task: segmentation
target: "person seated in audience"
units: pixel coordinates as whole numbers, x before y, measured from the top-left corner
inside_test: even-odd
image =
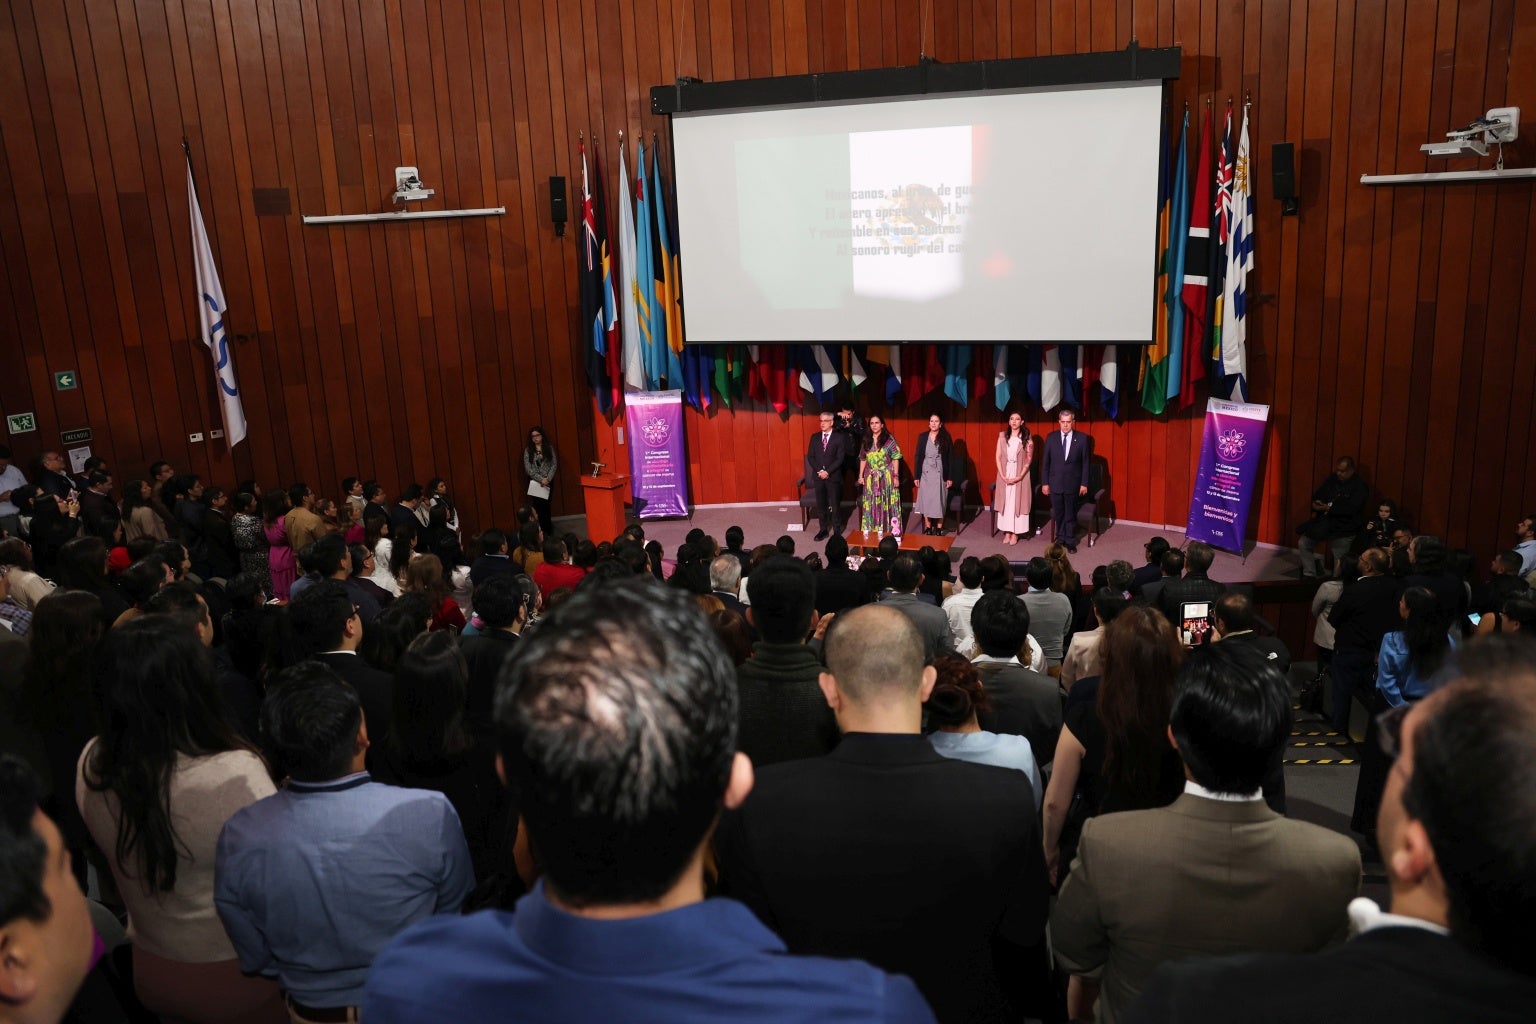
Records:
[[[1526,514],[1517,522],[1515,530],[1517,543],[1514,549],[1522,558],[1520,574],[1525,577],[1536,571],[1536,514]]]
[[[1507,599],[1501,609],[1482,616],[1475,631],[1477,636],[1485,636],[1502,633],[1518,633],[1529,634],[1536,633],[1536,602],[1527,590],[1526,596],[1517,596]]]
[[[971,615],[975,605],[982,595],[983,570],[981,560],[972,555],[962,560],[957,574],[959,586],[952,595],[940,605],[949,622],[956,652],[967,659],[974,656],[974,636],[971,625]]]
[[[359,543],[348,546],[346,567],[351,571],[343,583],[359,605],[360,615],[365,608],[371,607],[371,613],[365,616],[365,625],[371,623],[383,609],[394,600],[395,596],[378,584],[374,578],[377,566],[374,554],[366,545]]]
[[[760,770],[753,794],[722,825],[719,847],[722,885],[783,938],[792,953],[866,958],[879,967],[911,975],[941,1021],[992,1020],[1030,1007],[1009,1005],[1004,986],[1017,987],[1019,997],[1041,996],[1029,975],[1045,924],[1047,891],[1029,780],[1021,772],[945,758],[921,735],[922,705],[935,683],[936,671],[924,665],[924,641],[910,619],[887,604],[860,607],[838,615],[826,637],[821,688],[844,736],[835,750],[824,757],[788,762]]]
[[[558,538],[547,538],[542,547],[543,561],[532,574],[535,583],[546,601],[555,590],[562,588],[574,589],[585,575],[585,571],[572,564],[570,560],[570,551],[566,542]]]
[[[31,612],[42,599],[53,592],[54,585],[34,572],[30,546],[19,537],[10,537],[0,540],[0,571],[4,571],[9,584],[11,601]]]
[[[0,754],[0,958],[0,1020],[12,1024],[55,1024],[64,1019],[75,996],[99,958],[98,941],[85,897],[72,872],[61,832],[40,806],[41,786],[32,769],[22,759]]]
[[[923,576],[918,559],[911,553],[903,552],[892,561],[886,572],[891,589],[880,597],[882,605],[894,609],[907,616],[918,630],[923,639],[926,660],[939,653],[954,651],[954,644],[947,616],[937,605],[920,600],[918,592]]]
[[[918,593],[932,599],[932,603],[940,607],[953,592],[952,562],[947,551],[941,552],[925,545],[917,554],[923,574],[923,580]]]
[[[1063,662],[1060,683],[1062,690],[1069,693],[1077,680],[1100,676],[1102,662],[1101,653],[1106,627],[1125,609],[1129,602],[1123,591],[1106,587],[1093,593],[1091,604],[1093,612],[1092,629],[1074,633]]]
[[[517,566],[518,570],[531,577],[543,559],[542,551],[543,535],[536,520],[524,523],[519,529],[519,545],[511,554],[511,561]]]
[[[1357,556],[1366,549],[1374,547],[1388,548],[1391,544],[1394,533],[1403,526],[1398,514],[1396,502],[1389,499],[1384,499],[1377,505],[1376,514],[1365,523],[1356,536],[1348,553]]]
[[[1029,779],[1033,793],[1035,812],[1039,811],[1043,790],[1037,760],[1030,743],[1024,736],[989,731],[980,726],[979,715],[991,710],[991,700],[976,666],[957,654],[943,654],[932,660],[937,679],[924,705],[928,724],[934,730],[927,735],[931,744],[941,755],[955,759],[1013,769],[1023,772]]]
[[[741,562],[731,554],[722,554],[709,562],[709,570],[711,593],[718,598],[725,609],[744,615],[747,608],[738,597],[741,581]]]
[[[739,748],[756,767],[826,754],[838,744],[837,722],[820,689],[821,658],[806,642],[818,624],[812,571],[802,562],[787,556],[774,556],[749,576],[751,604],[747,609],[748,620],[761,637],[752,646],[752,657],[737,668],[740,719],[738,733]]]
[[[1161,567],[1162,556],[1173,547],[1165,537],[1154,536],[1143,545],[1146,558],[1145,564],[1134,570],[1134,574],[1131,589],[1133,597],[1141,597],[1143,588],[1147,585],[1158,581],[1164,574]]]
[[[753,785],[751,764],[736,748],[736,691],[732,669],[688,595],[639,579],[581,588],[528,638],[497,698],[502,774],[513,791],[543,875],[511,914],[489,911],[463,918],[435,918],[410,928],[377,956],[365,989],[361,1018],[375,1024],[443,1019],[468,1024],[505,1020],[508,1013],[546,1020],[925,1021],[933,1019],[911,982],[857,963],[785,956],[784,944],[738,903],[705,898],[704,862],[711,834],[722,811],[739,806]]]
[[[1228,591],[1218,598],[1213,609],[1213,640],[1219,642],[1240,643],[1251,647],[1272,664],[1284,679],[1288,676],[1292,658],[1284,642],[1276,637],[1260,635],[1257,631],[1260,621],[1251,597],[1244,593]]]
[[[1186,547],[1184,554],[1186,570],[1182,578],[1168,580],[1157,593],[1157,607],[1170,622],[1179,622],[1181,618],[1181,605],[1191,602],[1213,602],[1227,590],[1225,584],[1211,579],[1207,573],[1214,561],[1215,551],[1210,545],[1199,541],[1191,541]]]
[[[780,536],[775,543],[775,548],[779,554],[786,555],[793,557],[795,554],[795,542],[793,538],[786,534]]]
[[[1490,580],[1475,590],[1470,607],[1471,612],[1484,615],[1502,610],[1505,601],[1512,597],[1524,597],[1529,595],[1530,587],[1520,572],[1522,561],[1519,552],[1512,549],[1496,554],[1490,564]]]
[[[0,519],[17,516],[20,510],[12,500],[14,490],[29,485],[25,475],[20,467],[15,465],[13,453],[8,446],[0,445]]]
[[[1032,635],[1041,647],[1050,669],[1058,669],[1064,658],[1073,616],[1072,602],[1065,593],[1052,589],[1055,573],[1051,562],[1041,556],[1030,559],[1025,571],[1029,589],[1018,598],[1027,606]]]
[[[404,570],[401,580],[402,593],[423,593],[434,608],[429,628],[433,630],[446,630],[456,634],[464,628],[466,620],[458,604],[454,599],[444,572],[443,563],[436,555],[426,554],[411,558]]]
[[[750,552],[744,548],[744,530],[738,525],[731,525],[725,532],[724,536],[726,548],[722,553],[736,558],[740,564],[742,572],[744,575],[750,562]]]
[[[1382,858],[1391,898],[1389,914],[1363,898],[1348,906],[1354,937],[1344,945],[1308,956],[1263,955],[1188,961],[1162,968],[1150,978],[1127,1021],[1137,1024],[1196,1024],[1228,1017],[1239,1006],[1243,1021],[1342,1024],[1373,1020],[1431,1024],[1445,1021],[1514,1022],[1527,1021],[1536,993],[1536,942],[1529,924],[1536,915],[1536,787],[1510,784],[1536,773],[1536,647],[1512,639],[1480,641],[1468,648],[1459,662],[1459,678],[1421,701],[1392,712],[1383,731],[1395,761],[1382,796],[1379,818]]]
[[[372,667],[357,654],[364,635],[364,625],[345,586],[338,581],[327,579],[317,583],[294,600],[288,607],[289,625],[300,654],[326,665],[357,691],[372,737],[381,742],[388,734],[392,705],[392,677],[389,672]],[[392,609],[399,604],[398,600],[391,605]]]
[[[815,609],[820,615],[834,614],[869,602],[872,598],[868,576],[848,565],[849,551],[847,541],[842,535],[834,534],[828,538],[824,550],[826,567],[815,573]]]
[[[0,566],[0,630],[18,638],[25,637],[29,632],[33,616],[32,611],[25,609],[10,598],[9,566]]]
[[[753,638],[751,628],[743,616],[727,609],[722,605],[706,611],[706,616],[713,631],[733,665],[739,669],[752,658]],[[712,596],[694,598],[700,602],[719,602]]]
[[[1336,560],[1346,554],[1349,546],[1361,526],[1361,517],[1368,499],[1368,491],[1364,481],[1357,476],[1354,458],[1342,455],[1336,462],[1334,471],[1319,486],[1312,496],[1311,507],[1312,517],[1296,528],[1302,578],[1312,578],[1318,575],[1318,562],[1315,549],[1318,543],[1329,543]]]
[[[514,574],[519,571],[507,553],[507,538],[503,531],[492,528],[483,532],[480,537],[481,553],[473,562],[470,569],[470,579],[473,586],[478,587],[493,575]]]
[[[213,677],[213,656],[189,629],[168,617],[151,615],[109,631],[105,640],[98,686],[100,732],[85,748],[77,767],[76,800],[96,846],[105,855],[130,919],[134,988],[143,1007],[165,1019],[211,1024],[233,1020],[276,1023],[287,1020],[277,986],[267,979],[245,976],[214,906],[215,848],[220,829],[234,812],[276,791],[261,756],[232,730]]]
[[[1005,590],[984,594],[972,610],[971,621],[979,654],[973,659],[990,704],[979,716],[980,727],[990,732],[1023,736],[1031,745],[1038,766],[1051,764],[1062,723],[1062,692],[1056,680],[1021,663],[1020,654],[1030,639],[1031,615],[1024,603]]]
[[[1185,556],[1182,550],[1171,548],[1162,557],[1160,564],[1161,578],[1142,585],[1139,602],[1157,609],[1162,588],[1168,583],[1178,581],[1182,576],[1185,565]]]
[[[1101,675],[1077,681],[1069,697],[1043,806],[1044,852],[1053,882],[1071,865],[1083,823],[1096,814],[1165,806],[1176,798],[1184,781],[1178,757],[1164,739],[1176,675],[1184,653],[1172,626],[1156,609],[1131,604],[1106,627],[1101,656]]]
[[[1451,568],[1448,549],[1439,538],[1429,534],[1421,534],[1414,537],[1408,548],[1411,571],[1404,579],[1404,587],[1422,586],[1430,590],[1434,595],[1447,624],[1460,624],[1466,617],[1471,596],[1466,581]]]
[[[515,651],[522,633],[540,606],[540,591],[525,574],[495,574],[475,590],[475,613],[478,629],[475,635],[462,637],[459,644],[467,664],[466,719],[471,732],[478,738],[489,741],[492,733],[494,692],[505,664]]]
[[[357,1019],[336,1014],[359,1006],[368,969],[379,950],[406,926],[434,914],[456,914],[475,883],[471,863],[458,815],[442,793],[374,783],[364,766],[370,740],[356,692],[325,665],[307,661],[281,672],[262,709],[264,735],[288,777],[287,787],[232,814],[218,835],[214,903],[246,974],[277,978],[293,1022]]]
[[[1184,793],[1169,807],[1100,815],[1084,825],[1075,864],[1063,884],[1050,923],[1057,960],[1074,975],[1101,970],[1097,1021],[1113,1024],[1124,1016],[1152,971],[1162,963],[1197,955],[1241,951],[1312,952],[1345,938],[1348,902],[1358,893],[1361,876],[1360,854],[1352,840],[1319,826],[1282,817],[1264,804],[1262,783],[1292,726],[1286,681],[1257,651],[1233,643],[1192,650],[1180,672],[1165,733],[1184,764]]]

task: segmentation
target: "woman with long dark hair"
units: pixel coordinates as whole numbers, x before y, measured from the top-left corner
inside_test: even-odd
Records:
[[[262,500],[262,514],[265,536],[269,546],[269,575],[272,597],[281,601],[287,601],[292,584],[298,577],[296,557],[288,543],[285,517],[290,507],[290,500],[286,492],[279,488],[273,488]]]
[[[416,552],[418,531],[410,520],[403,519],[392,524],[390,540],[391,544],[387,567],[389,573],[397,582],[403,592],[404,588],[403,583],[406,570]]]
[[[478,878],[482,883],[510,865],[511,838],[506,791],[495,775],[493,745],[476,744],[464,722],[469,668],[455,638],[447,632],[426,632],[415,638],[400,657],[394,673],[392,726],[386,739],[377,747],[369,770],[381,781],[400,786],[435,790],[446,795],[459,815]]]
[[[523,465],[529,481],[527,491],[529,502],[536,511],[540,526],[546,537],[553,532],[550,497],[553,478],[557,468],[557,459],[553,446],[547,440],[541,426],[535,426],[529,432],[523,455]]]
[[[260,581],[263,593],[271,594],[270,559],[267,540],[261,517],[258,513],[258,500],[252,492],[242,491],[235,496],[232,503],[233,513],[230,524],[231,533],[239,556],[240,573],[253,573]]]
[[[1004,545],[1016,544],[1021,535],[1027,538],[1031,534],[1030,519],[1032,496],[1031,469],[1034,451],[1032,435],[1025,429],[1022,414],[1015,412],[1008,416],[1005,429],[1000,433],[995,454],[997,477],[994,500],[998,529],[1002,531]]]
[[[901,500],[899,486],[899,467],[901,452],[898,444],[886,429],[884,419],[875,413],[868,418],[868,430],[859,453],[858,481],[862,488],[860,500],[861,529],[864,533],[901,535]]]
[[[929,417],[927,431],[919,436],[916,449],[916,464],[918,468],[918,488],[915,500],[918,512],[923,518],[925,535],[942,535],[949,493],[953,484],[950,467],[953,443],[940,415],[934,414]]]
[[[86,747],[77,767],[76,797],[90,834],[107,858],[127,909],[133,938],[134,985],[141,1003],[164,1019],[186,1022],[281,1022],[287,1019],[280,991],[272,980],[244,975],[213,904],[215,851],[220,830],[231,814],[276,791],[262,758],[232,731],[215,679],[212,655],[191,630],[165,617],[150,616],[113,629],[103,644],[98,669],[101,731]]]
[[[94,594],[100,601],[104,625],[109,625],[130,606],[108,579],[108,561],[109,553],[106,543],[98,537],[82,537],[68,542],[60,549],[52,577],[57,587],[81,590]]]
[[[429,629],[435,631],[447,631],[456,636],[464,627],[466,622],[458,603],[453,599],[451,587],[444,572],[442,561],[436,555],[426,554],[411,559],[401,578],[402,593],[421,593],[426,595],[433,610]]]
[[[80,505],[78,499],[52,495],[35,485],[14,488],[10,499],[18,508],[24,535],[31,545],[37,571],[44,576],[49,576],[64,547],[80,535]]]
[[[1078,681],[1072,689],[1044,803],[1044,848],[1053,881],[1070,863],[1083,822],[1096,814],[1164,806],[1177,798],[1183,787],[1182,764],[1166,737],[1175,679],[1184,653],[1171,623],[1156,609],[1135,604],[1125,609],[1104,629],[1101,675]]]
[[[373,555],[373,566],[370,572],[370,577],[375,584],[392,596],[399,596],[399,580],[391,574],[389,567],[393,552],[393,541],[391,535],[391,526],[386,516],[379,515],[366,518],[364,522],[365,528],[364,544]]]
[[[157,542],[169,539],[164,523],[151,505],[152,489],[150,484],[143,480],[130,480],[124,490],[122,512],[125,540],[130,542],[142,536],[153,537]]]

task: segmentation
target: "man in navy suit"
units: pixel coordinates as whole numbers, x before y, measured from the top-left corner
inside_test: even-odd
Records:
[[[1044,441],[1043,493],[1050,498],[1056,540],[1074,554],[1077,549],[1075,532],[1078,499],[1088,494],[1091,440],[1075,433],[1075,412],[1064,408],[1058,415],[1059,431]]]
[[[842,479],[847,440],[846,435],[833,428],[834,416],[829,410],[820,414],[820,430],[810,438],[805,463],[805,480],[815,497],[820,527],[815,541],[825,540],[830,533],[841,533],[838,516],[842,490]]]

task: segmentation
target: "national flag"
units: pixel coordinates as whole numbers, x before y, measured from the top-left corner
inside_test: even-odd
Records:
[[[223,318],[227,308],[196,193],[190,158],[188,153],[187,178],[191,230],[194,252],[194,266],[201,339],[213,362],[221,409],[221,415],[227,446],[231,449],[247,437],[248,427],[228,345],[228,334]]]
[[[1014,349],[1007,345],[998,345],[994,347],[993,364],[993,387],[996,408],[1000,411],[1005,411],[1012,398],[1012,381],[1010,377],[1010,363]]]
[[[639,295],[636,227],[632,209],[633,193],[626,166],[626,151],[621,139],[619,172],[620,176],[619,231],[618,245],[620,268],[620,278],[617,289],[621,311],[620,324],[625,388],[629,391],[646,391],[648,387],[639,322],[638,301]]]
[[[1068,406],[1080,410],[1083,404],[1081,346],[1061,345],[1057,349],[1061,378],[1062,400]]]
[[[1223,294],[1227,253],[1229,244],[1233,161],[1235,155],[1232,120],[1232,105],[1229,97],[1224,118],[1223,136],[1216,163],[1215,194],[1213,198],[1213,244],[1211,248],[1211,276],[1208,294],[1210,335],[1206,347],[1212,393],[1226,393],[1221,384],[1221,340],[1223,313]]]
[[[969,370],[972,354],[970,345],[950,345],[944,349],[944,390],[946,395],[963,407],[968,407],[969,397]]]
[[[1108,345],[1104,349],[1100,364],[1098,381],[1101,403],[1112,420],[1117,419],[1119,410],[1118,346]]]
[[[1247,401],[1246,304],[1247,275],[1253,269],[1254,249],[1251,183],[1252,168],[1249,139],[1249,109],[1245,103],[1234,168],[1231,213],[1231,229],[1226,266],[1223,298],[1222,371],[1230,399],[1241,402]]]
[[[637,163],[634,190],[637,266],[636,283],[636,305],[643,363],[648,389],[653,391],[662,389],[668,370],[665,317],[660,313],[655,287],[656,282],[654,224],[647,180],[648,173],[642,139],[636,139]]]
[[[851,391],[856,393],[858,388],[864,383],[868,376],[864,358],[861,352],[864,346],[847,345],[842,348],[844,378],[849,381]]]
[[[578,267],[580,320],[584,334],[583,344],[585,367],[588,381],[601,412],[608,413],[613,405],[612,383],[607,376],[605,313],[602,300],[603,268],[584,141],[578,143],[582,173],[581,198],[581,244],[578,250]]]
[[[1183,357],[1178,367],[1181,375],[1178,408],[1189,408],[1195,400],[1195,383],[1205,377],[1210,260],[1211,180],[1212,176],[1211,135],[1211,115],[1208,107],[1202,128],[1200,146],[1195,168],[1184,262],[1182,297],[1185,332]]]
[[[776,412],[782,413],[788,408],[790,392],[785,346],[780,345],[747,346],[747,351],[752,361],[748,377],[749,396],[758,401],[772,405]]]
[[[1159,179],[1158,258],[1155,292],[1156,296],[1153,342],[1146,350],[1141,363],[1140,388],[1143,408],[1158,415],[1166,409],[1169,347],[1168,331],[1169,323],[1165,303],[1169,285],[1170,259],[1170,229],[1172,194],[1172,139],[1164,149]]]
[[[1182,292],[1188,236],[1189,204],[1187,157],[1187,134],[1189,118],[1187,108],[1182,119],[1174,178],[1170,223],[1170,261],[1165,302],[1169,318],[1169,353],[1166,396],[1170,401],[1181,394],[1184,333],[1184,309]]]
[[[892,403],[902,392],[902,350],[900,345],[889,345],[888,350],[888,375],[885,382],[885,396],[887,403]]]
[[[932,345],[909,346],[903,356],[903,388],[906,394],[906,403],[911,406],[945,385],[945,369],[936,347]]]
[[[974,346],[971,350],[970,388],[970,401],[981,402],[992,379],[991,346]]]
[[[675,263],[675,255],[671,241],[665,198],[661,183],[659,146],[652,140],[650,187],[647,198],[651,211],[652,264],[654,305],[652,309],[652,328],[666,387],[686,389],[682,360],[684,350],[681,311],[674,290],[680,282],[680,270]],[[699,407],[696,394],[687,396],[690,402]]]
[[[714,389],[728,408],[732,407],[734,400],[740,399],[747,372],[747,362],[744,345],[718,345],[713,347],[713,375]]]
[[[610,392],[609,408],[615,407],[621,402],[623,391],[623,356],[619,322],[619,304],[615,293],[612,243],[608,233],[607,220],[606,187],[598,142],[594,138],[592,204],[601,265],[599,288],[604,328],[602,346]]]
[[[1017,354],[1022,354],[1025,361],[1023,371],[1025,390],[1030,401],[1038,405],[1042,405],[1043,392],[1042,381],[1042,366],[1043,348],[1037,345],[1029,345],[1015,350]]]
[[[1041,348],[1041,365],[1039,389],[1039,401],[1043,409],[1048,412],[1061,404],[1063,396],[1061,376],[1060,345],[1046,345]]]
[[[814,394],[820,404],[825,405],[830,399],[839,379],[836,365],[832,361],[826,347],[822,345],[797,346],[797,362],[800,368],[800,384],[803,390]]]

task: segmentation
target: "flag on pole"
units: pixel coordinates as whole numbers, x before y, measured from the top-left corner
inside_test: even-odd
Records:
[[[993,370],[993,387],[996,407],[1000,412],[1006,409],[1012,398],[1012,381],[1010,377],[1010,365],[1012,346],[998,345],[994,347]]]
[[[1223,315],[1223,295],[1227,254],[1230,236],[1234,146],[1231,99],[1225,112],[1223,135],[1216,165],[1216,185],[1213,203],[1213,244],[1211,248],[1211,274],[1208,292],[1210,335],[1206,348],[1212,394],[1226,394],[1227,390],[1222,384],[1221,339]]]
[[[1083,352],[1081,346],[1065,345],[1057,346],[1058,362],[1061,378],[1062,401],[1074,409],[1081,409],[1083,402],[1082,360]]]
[[[600,296],[604,329],[602,347],[605,360],[605,371],[610,391],[609,408],[617,407],[623,399],[623,359],[619,322],[619,308],[614,285],[613,249],[607,226],[606,190],[599,145],[594,137],[592,202],[601,264]]]
[[[1031,401],[1043,406],[1042,363],[1043,350],[1041,346],[1029,345],[1020,350],[1015,350],[1016,354],[1022,354],[1025,360],[1024,373],[1024,381],[1026,394]]]
[[[655,223],[647,179],[648,174],[642,138],[636,140],[637,158],[634,187],[637,265],[636,286],[636,305],[643,363],[648,389],[652,391],[674,386],[666,383],[669,369],[665,336],[666,321],[660,310],[656,289],[656,255],[654,231]]]
[[[1061,375],[1060,347],[1056,345],[1047,345],[1041,349],[1041,366],[1039,382],[1039,401],[1043,409],[1048,412],[1061,404],[1063,396]]]
[[[639,295],[636,227],[632,209],[633,193],[626,166],[626,152],[621,136],[619,174],[620,174],[619,237],[620,278],[618,289],[621,310],[620,325],[622,344],[625,389],[629,391],[647,391],[648,385],[643,357],[637,304]]]
[[[824,405],[830,400],[832,393],[838,382],[837,368],[824,345],[798,346],[798,357],[797,362],[800,368],[799,382],[803,390],[814,394],[820,404]]]
[[[588,167],[584,141],[578,143],[582,173],[581,200],[581,243],[578,253],[578,270],[581,324],[585,335],[583,347],[587,378],[601,412],[608,413],[613,405],[612,383],[607,376],[605,312],[602,297],[604,269],[588,172]]]
[[[682,363],[683,345],[681,312],[674,289],[680,282],[680,270],[675,264],[675,255],[670,237],[664,193],[662,188],[659,149],[653,136],[649,195],[652,220],[651,226],[653,287],[652,328],[658,350],[658,362],[662,365],[666,387],[686,390],[685,374]],[[698,408],[697,394],[687,398]]]
[[[1211,113],[1207,108],[1195,169],[1184,263],[1182,298],[1185,329],[1184,350],[1179,370],[1181,376],[1178,408],[1189,408],[1195,400],[1195,383],[1205,377],[1207,334],[1207,295],[1209,283],[1212,157],[1211,152]]]
[[[1222,372],[1232,400],[1242,402],[1247,401],[1246,312],[1246,291],[1247,275],[1253,268],[1254,249],[1251,183],[1252,168],[1249,139],[1249,105],[1245,103],[1234,168],[1231,213],[1231,228],[1224,282],[1222,346]]]
[[[888,348],[888,374],[885,384],[885,396],[887,403],[892,403],[902,392],[902,363],[901,346],[892,344]]]
[[[1100,401],[1111,420],[1118,419],[1119,405],[1118,354],[1117,346],[1109,345],[1104,347],[1099,370]]]
[[[1184,325],[1183,284],[1188,236],[1189,200],[1187,161],[1187,134],[1189,117],[1187,107],[1183,116],[1173,180],[1173,190],[1170,220],[1170,265],[1167,283],[1168,289],[1165,301],[1169,317],[1169,356],[1167,370],[1167,399],[1172,400],[1180,396],[1183,359]]]
[[[1140,385],[1142,405],[1149,413],[1158,414],[1166,409],[1169,348],[1168,332],[1169,322],[1165,302],[1169,287],[1170,258],[1170,231],[1172,188],[1172,147],[1170,139],[1164,150],[1159,179],[1158,256],[1156,284],[1156,311],[1154,317],[1154,336],[1152,344],[1147,348],[1141,364]]]
[[[223,317],[227,307],[196,194],[189,153],[187,163],[187,182],[194,255],[194,261],[201,340],[208,349],[213,362],[221,409],[221,415],[227,444],[231,449],[247,437],[248,428],[238,387]]]
[[[950,345],[944,349],[944,393],[963,407],[967,407],[969,399],[969,379],[968,374],[972,356],[971,345]]]
[[[855,392],[864,383],[868,376],[862,351],[863,346],[846,345],[842,348],[844,364],[844,376],[850,383],[851,391]]]

